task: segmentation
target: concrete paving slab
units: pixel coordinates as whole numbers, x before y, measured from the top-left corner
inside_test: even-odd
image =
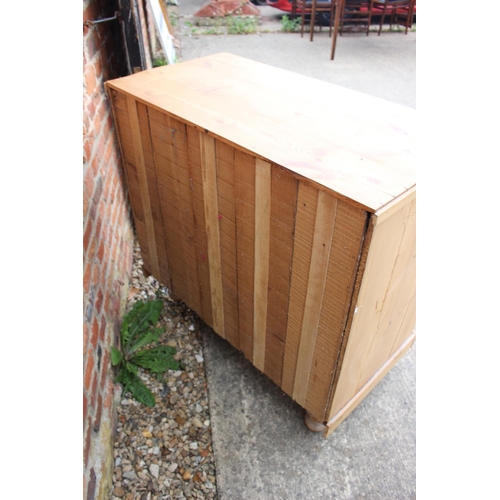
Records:
[[[218,490],[219,500],[321,500],[334,499],[407,500],[416,498],[415,455],[415,344],[396,366],[375,388],[328,439],[307,429],[303,423],[304,411],[228,343],[213,332],[209,327],[205,327],[203,333]]]
[[[328,439],[307,429],[303,421],[304,411],[224,340],[207,327],[203,331],[219,500],[337,499],[404,500],[416,498],[415,387],[415,345]],[[416,33],[383,33],[380,37],[376,35],[348,34],[338,38],[335,61],[329,59],[331,41],[326,30],[316,33],[313,42],[297,33],[279,33],[281,13],[270,7],[263,7],[266,27],[270,32],[247,35],[197,35],[186,29],[181,36],[181,61],[221,52],[227,52],[340,85],[407,106],[416,108]],[[180,23],[185,21],[205,3],[198,0],[179,0]]]

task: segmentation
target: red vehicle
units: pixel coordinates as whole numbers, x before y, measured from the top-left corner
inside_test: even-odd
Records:
[[[285,12],[291,12],[292,10],[292,0],[266,0],[267,5],[276,8]]]

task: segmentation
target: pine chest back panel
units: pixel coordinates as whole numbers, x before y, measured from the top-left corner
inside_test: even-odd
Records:
[[[415,172],[412,141],[413,110],[227,54],[218,55],[147,71],[107,83],[119,137],[137,233],[146,270],[151,273],[314,417],[327,425],[326,435],[334,429],[413,342],[415,298]],[[282,81],[286,81],[289,95],[283,96]]]

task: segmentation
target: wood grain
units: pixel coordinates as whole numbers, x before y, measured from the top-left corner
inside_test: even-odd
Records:
[[[402,268],[398,273],[394,274],[413,203],[402,203],[401,209],[378,225],[374,220],[373,235],[370,244],[366,265],[344,356],[338,382],[329,415],[329,419],[343,407],[367,382],[373,375],[387,360],[391,352],[398,348],[394,343],[399,334],[401,321],[396,318],[401,312],[390,308],[391,297],[401,294],[400,298],[409,304],[415,288],[415,283],[411,278],[407,283],[404,279],[400,281],[402,288],[391,290],[391,284],[398,282]],[[386,328],[381,321],[386,306],[392,318],[385,320]],[[405,265],[411,265],[413,255],[410,250],[404,259]],[[414,242],[415,236],[410,227],[407,237]],[[404,333],[410,336],[411,330]]]
[[[337,206],[337,199],[320,190],[319,194],[314,231],[306,298],[299,346],[293,390],[293,397],[301,406],[305,406],[305,401],[315,344],[327,274],[327,270]]]
[[[371,212],[376,211],[415,185],[414,124],[415,110],[387,102],[330,84],[227,54],[220,54],[178,64],[142,72],[135,78],[112,80],[108,85],[145,100],[158,109],[176,116],[182,116],[186,122],[273,163],[283,166],[299,176],[330,190]]]
[[[292,397],[296,372],[297,359],[304,315],[310,266],[318,197],[318,190],[314,187],[304,183],[299,183],[297,203],[292,265],[290,287],[290,295],[283,367],[282,389]]]
[[[208,256],[210,280],[213,326],[214,330],[223,338],[225,338],[224,324],[224,309],[222,284],[221,261],[217,195],[216,163],[215,144],[215,140],[203,132],[200,136],[201,168],[202,167],[203,190],[205,205],[205,216],[206,230],[208,245]]]
[[[148,254],[151,266],[151,272],[156,276],[160,276],[160,272],[156,246],[155,232],[149,194],[148,183],[144,158],[143,147],[136,100],[131,97],[127,97],[127,108],[130,122],[130,126],[134,148],[135,162],[137,170],[143,212],[146,229]]]
[[[265,363],[267,306],[269,267],[270,229],[271,178],[271,164],[256,158],[255,169],[255,258],[254,293],[253,363],[259,370],[264,371]]]

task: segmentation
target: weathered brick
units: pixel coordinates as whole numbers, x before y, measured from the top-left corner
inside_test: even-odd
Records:
[[[92,352],[88,349],[86,359],[84,360],[85,368],[84,382],[84,386],[87,391],[91,391],[91,387],[94,365],[94,360]]]
[[[88,262],[92,262],[93,259],[96,253],[96,242],[97,238],[95,232],[94,232],[90,239],[90,243],[87,249],[86,253],[86,257],[88,260]]]
[[[105,246],[104,243],[104,239],[101,239],[97,255],[98,260],[102,263],[103,262],[104,254],[104,250]]]
[[[104,297],[101,288],[99,288],[95,304],[96,313],[99,314],[100,314],[102,307],[103,303],[103,299]]]
[[[114,147],[114,142],[111,137],[107,144],[104,156],[104,161],[106,165],[110,165],[110,161],[111,157]]]
[[[92,64],[88,64],[85,69],[84,77],[85,81],[85,88],[87,95],[91,95],[95,92],[97,83],[96,78],[96,76],[94,68]]]
[[[99,338],[101,342],[106,343],[106,329],[107,321],[105,315],[105,313],[103,312],[100,323]]]
[[[84,188],[83,190],[83,220],[86,221],[89,213],[89,197],[88,197],[86,192]]]
[[[84,42],[84,50],[86,50],[88,61],[92,60],[96,54],[100,46],[100,42],[95,35],[95,28],[92,28],[88,33]]]
[[[91,407],[95,409],[97,395],[98,391],[97,392],[99,378],[98,373],[95,373],[93,380],[90,394],[91,396]]]
[[[91,347],[94,351],[96,349],[97,345],[98,338],[99,332],[99,324],[98,319],[94,317],[92,322],[91,337],[90,341]]]
[[[93,173],[91,169],[87,169],[87,171],[84,178],[84,185],[85,191],[89,199],[91,199],[93,195],[94,187],[94,177]]]
[[[96,78],[98,81],[102,81],[102,75],[103,71],[102,62],[101,58],[97,58],[94,64],[94,69],[96,77]]]
[[[103,182],[101,177],[100,176],[97,180],[95,187],[94,194],[94,195],[91,201],[97,205],[99,203],[103,188]]]
[[[88,416],[87,419],[86,426],[86,430],[84,434],[85,437],[83,454],[84,458],[84,469],[86,469],[87,468],[90,449],[91,445],[92,429],[92,421],[90,416]]]
[[[111,409],[113,401],[114,388],[114,384],[111,378],[108,378],[107,383],[107,385],[105,393],[104,405],[104,409],[108,410]]]
[[[87,221],[86,227],[84,231],[83,242],[83,247],[85,252],[89,251],[88,250],[94,224],[93,223],[92,219],[88,218]]]
[[[83,287],[84,292],[86,295],[89,291],[91,275],[91,268],[92,268],[91,264],[87,262],[84,266]]]
[[[91,161],[91,168],[93,173],[95,177],[98,175],[100,162],[100,158],[95,154],[93,154]]]
[[[97,206],[96,204],[91,202],[90,204],[89,215],[90,218],[95,219],[97,212]]]
[[[108,379],[108,371],[110,367],[109,358],[109,352],[107,349],[104,354],[100,380],[99,386],[102,392],[103,391],[105,390]]]
[[[91,145],[89,140],[87,139],[89,138],[84,138],[83,149],[83,162],[86,163],[90,160],[91,154]]]
[[[101,419],[102,411],[102,404],[103,400],[101,394],[98,394],[97,407],[93,423],[93,432],[99,432]]]
[[[89,125],[87,129],[87,133],[89,137],[95,138],[96,137],[93,120],[95,115],[96,107],[95,100],[92,96],[88,95],[84,100],[84,115],[89,116]]]
[[[88,404],[88,400],[84,392],[83,395],[83,423],[85,426],[86,416],[87,418]]]
[[[100,272],[99,265],[96,264],[93,269],[92,274],[92,283],[97,283],[98,281]]]
[[[105,297],[104,304],[104,315],[109,316],[110,314],[110,293],[107,293]]]
[[[83,326],[83,353],[85,353],[87,349],[88,338],[88,334],[89,330],[88,324],[84,323]]]
[[[98,208],[98,213],[101,220],[104,221],[106,220],[107,201],[103,194],[101,194],[100,202]],[[102,237],[102,232],[101,234],[101,239]]]

